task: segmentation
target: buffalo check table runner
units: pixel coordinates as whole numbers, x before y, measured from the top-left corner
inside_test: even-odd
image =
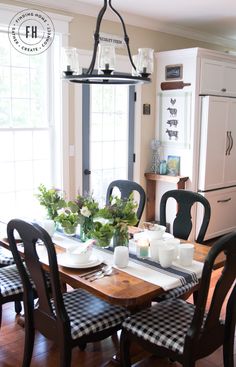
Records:
[[[129,253],[129,262],[127,268],[119,269],[131,275],[142,279],[143,280],[159,286],[166,291],[171,289],[189,284],[195,285],[201,277],[203,266],[203,262],[194,261],[190,267],[182,267],[176,260],[170,268],[162,268],[159,263],[149,258],[147,259],[140,259],[133,253]],[[112,266],[116,267],[113,262],[113,253],[111,248],[103,249],[94,247],[93,251],[93,255],[103,259],[103,261]],[[79,241],[77,238],[67,238],[62,235],[56,234],[54,242],[60,246],[65,248]]]

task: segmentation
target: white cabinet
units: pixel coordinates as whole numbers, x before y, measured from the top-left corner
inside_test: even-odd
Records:
[[[200,94],[207,95],[235,96],[236,96],[236,64],[232,63],[215,60],[214,58],[210,59],[202,58],[201,61],[200,84]]]
[[[212,213],[208,229],[205,238],[205,240],[211,239],[232,231],[236,229],[236,188],[229,188],[227,189],[214,191],[201,194],[208,199],[211,207],[211,213]],[[198,232],[202,218],[203,212],[202,206],[197,207],[197,219],[196,226]]]
[[[162,138],[160,134],[167,129],[167,120],[163,118],[166,108],[162,100],[167,100],[170,105],[175,103],[174,108],[178,108],[178,125],[171,128],[180,135],[184,128],[187,133],[186,143],[181,145],[177,140],[163,140],[163,155],[165,159],[170,155],[180,156],[180,174],[189,177],[187,184],[187,189],[202,193],[210,202],[212,213],[207,238],[212,238],[236,229],[236,98],[231,98],[236,96],[236,57],[226,53],[199,48],[167,51],[157,53],[157,133],[157,138]],[[177,64],[182,71],[182,76],[180,80],[191,85],[180,90],[172,90],[173,80],[166,75],[166,68]],[[159,188],[158,186],[156,212],[159,210],[160,192],[164,192],[173,188],[167,186]],[[193,219],[196,223],[200,222],[202,217],[201,212],[197,210],[192,213]],[[161,82],[170,82],[169,90],[161,90]],[[183,107],[177,107],[179,95],[185,103]],[[229,192],[230,189],[231,196],[227,196]],[[225,192],[222,188],[227,188]],[[186,111],[190,111],[189,115]]]
[[[236,151],[235,147],[236,131],[236,99],[207,96],[202,97],[202,108],[201,113],[202,117],[201,126],[200,149],[200,155],[199,182],[198,189],[203,191],[216,189],[236,185]]]

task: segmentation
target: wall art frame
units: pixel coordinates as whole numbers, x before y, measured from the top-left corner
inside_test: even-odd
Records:
[[[171,91],[159,93],[158,97],[159,125],[159,139],[164,146],[174,146],[182,148],[190,148],[191,124],[191,107],[192,93],[190,92],[178,91]]]

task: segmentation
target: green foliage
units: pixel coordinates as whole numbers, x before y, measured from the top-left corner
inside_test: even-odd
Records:
[[[136,224],[138,220],[136,214],[137,203],[133,199],[133,194],[131,194],[128,199],[122,199],[118,197],[110,197],[110,202],[112,203],[99,210],[97,216],[109,220],[109,225],[113,227],[113,234],[114,238],[113,242],[117,245],[127,245],[128,241],[128,226]]]
[[[61,226],[63,229],[67,229],[70,233],[70,229],[72,233],[79,223],[79,218],[78,213],[74,213],[68,208],[63,208],[58,211],[58,214],[56,218],[55,219],[57,223],[61,224]]]
[[[99,210],[98,215],[98,216],[109,220],[111,224],[115,227],[119,226],[121,227],[125,225],[127,226],[130,225],[134,225],[136,224],[138,220],[136,214],[137,203],[133,200],[133,194],[131,194],[128,199],[122,199],[118,197],[111,197],[110,204],[103,208]]]
[[[113,226],[108,223],[104,224],[103,224],[99,222],[94,222],[94,228],[89,233],[89,237],[95,239],[98,246],[105,247],[109,246],[109,244],[113,235],[114,231]]]
[[[38,199],[40,204],[46,208],[47,212],[48,218],[54,220],[57,216],[57,211],[62,208],[65,207],[65,201],[63,198],[63,193],[59,190],[54,188],[50,189],[47,189],[42,183],[38,188],[39,193],[35,195]]]

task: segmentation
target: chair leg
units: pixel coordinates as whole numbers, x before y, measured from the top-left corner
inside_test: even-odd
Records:
[[[15,301],[15,310],[16,314],[20,314],[22,310],[22,306],[20,301]]]
[[[26,317],[25,322],[25,337],[24,354],[22,367],[30,367],[33,351],[34,344],[35,332],[33,324],[33,322],[30,322]]]
[[[87,343],[85,342],[82,343],[81,341],[78,345],[79,349],[82,351],[84,351],[86,349]]]
[[[67,345],[66,344],[68,343],[64,343],[63,346],[59,344],[60,352],[60,367],[70,367],[71,365],[71,347]]]
[[[0,327],[1,329],[2,317],[2,305],[0,302]]]
[[[197,290],[193,292],[193,297],[194,305],[196,305],[198,296],[198,290]]]
[[[232,324],[227,326],[225,333],[225,336],[223,346],[223,353],[224,367],[234,367],[234,344],[235,326],[232,321]]]
[[[127,334],[125,330],[122,330],[120,338],[120,356],[121,366],[124,367],[131,367],[130,352],[130,341]]]

